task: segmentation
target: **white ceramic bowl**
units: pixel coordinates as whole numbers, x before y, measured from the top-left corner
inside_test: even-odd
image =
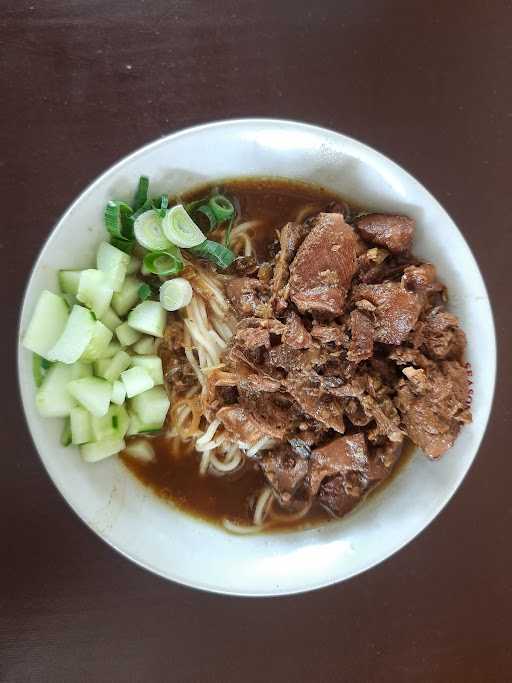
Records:
[[[401,548],[425,528],[451,498],[472,463],[485,430],[492,401],[495,377],[495,337],[489,300],[478,266],[459,230],[434,197],[401,167],[366,145],[341,134],[306,124],[277,120],[251,119],[220,122],[194,127],[157,140],[118,162],[89,186],[61,218],[45,244],[28,283],[20,322],[20,336],[24,331],[40,289],[55,289],[57,269],[90,267],[98,243],[104,238],[102,211],[109,198],[129,198],[140,173],[149,175],[155,192],[181,192],[210,180],[251,175],[295,178],[326,187],[364,206],[407,214],[417,219],[415,254],[434,263],[450,292],[450,308],[458,315],[468,337],[468,360],[472,363],[474,384],[473,423],[464,427],[454,447],[436,464],[418,453],[382,491],[375,494],[345,519],[312,530],[238,537],[189,516],[163,502],[139,483],[115,457],[94,465],[83,463],[76,449],[59,446],[60,421],[40,418],[35,409],[30,354],[19,345],[19,376],[23,405],[34,442],[48,473],[65,499],[82,520],[111,546],[136,563],[164,577],[194,587],[221,593],[258,596],[295,593],[322,587],[363,572]]]

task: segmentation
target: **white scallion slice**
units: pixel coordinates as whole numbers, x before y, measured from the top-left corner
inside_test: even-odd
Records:
[[[162,307],[159,302],[153,301],[144,301],[136,306],[130,313],[128,317],[128,324],[134,329],[146,334],[157,337],[162,337],[164,332],[167,317],[166,312]]]
[[[110,285],[115,292],[120,291],[124,282],[130,260],[130,256],[108,242],[102,242],[98,248],[97,257],[97,269],[104,273]]]
[[[79,283],[77,298],[95,313],[96,317],[100,320],[106,312],[112,299],[113,293],[113,289],[105,274],[102,271],[94,269],[87,269],[82,272]]]
[[[80,452],[83,459],[87,462],[97,462],[116,454],[123,450],[125,447],[125,441],[116,437],[110,437],[101,441],[84,444],[80,448]]]
[[[80,445],[88,442],[93,439],[93,435],[91,423],[91,414],[84,408],[78,406],[73,408],[70,412],[71,442],[75,445]]]
[[[100,321],[96,321],[95,323],[92,337],[81,357],[81,361],[91,362],[104,357],[108,347],[112,339],[113,335],[112,331],[102,323]]]
[[[72,378],[72,366],[56,363],[48,369],[42,383],[41,387],[37,390],[35,400],[38,411],[44,417],[68,417],[72,408],[76,406],[76,402],[68,391],[68,385]]]
[[[115,332],[118,339],[121,345],[125,347],[130,346],[138,341],[142,335],[140,331],[134,330],[127,322],[123,322],[120,326],[116,328]]]
[[[126,390],[126,394],[128,398],[131,398],[146,391],[154,386],[154,382],[150,374],[144,369],[140,367],[131,367],[131,368],[121,373],[121,380],[123,383]]]
[[[82,270],[60,270],[58,276],[59,286],[62,293],[70,295],[76,295],[78,291],[79,283]]]
[[[155,386],[160,385],[164,383],[162,362],[159,356],[154,355],[152,356],[134,356],[130,359],[133,367],[140,367],[146,370],[153,380]]]
[[[178,277],[163,283],[160,288],[160,302],[163,308],[168,311],[176,311],[188,305],[192,299],[193,291],[189,281],[184,278]]]
[[[131,363],[131,358],[125,351],[121,350],[110,360],[109,365],[105,368],[103,376],[110,382],[114,382],[118,379],[122,372],[129,368]]]
[[[112,307],[118,316],[125,316],[139,300],[139,289],[143,282],[132,276],[127,276],[120,292],[113,293],[112,302]]]
[[[165,216],[162,221],[162,226],[165,237],[176,246],[184,248],[190,248],[198,245],[205,241],[206,237],[197,225],[190,217],[183,205],[179,204],[167,211]]]
[[[170,246],[170,242],[166,237],[163,232],[162,220],[156,211],[150,210],[143,213],[137,217],[134,223],[134,234],[138,243],[145,248],[151,251],[161,251],[166,249]]]
[[[112,393],[112,385],[106,380],[95,377],[86,377],[86,378],[75,380],[68,383],[68,392],[85,408],[93,415],[97,417],[101,417],[107,413],[109,406]]]
[[[153,430],[161,428],[165,420],[170,404],[166,391],[162,386],[156,386],[133,398],[131,402],[131,407],[133,411],[143,425],[151,425]]]
[[[153,355],[155,352],[155,341],[153,337],[148,336],[144,335],[138,342],[134,344],[132,348],[135,353],[139,355]]]
[[[61,297],[47,290],[43,290],[40,295],[23,339],[23,346],[46,359],[48,351],[53,348],[55,344],[64,331],[69,314],[68,307]]]
[[[121,405],[125,402],[126,396],[126,390],[123,383],[117,379],[113,384],[112,391],[112,395],[111,400],[113,404]]]
[[[82,306],[74,305],[65,327],[61,335],[55,344],[47,353],[48,360],[72,364],[80,358],[86,349],[93,336],[95,325],[95,321],[90,311]]]

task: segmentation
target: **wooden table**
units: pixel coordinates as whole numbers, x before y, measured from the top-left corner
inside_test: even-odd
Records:
[[[512,10],[509,0],[438,2],[335,0],[330,1],[134,0],[5,0],[0,3],[0,109],[2,329],[3,333],[0,527],[2,531],[0,614],[0,680],[5,681],[234,681],[453,682],[476,683],[512,680],[511,477],[511,240]],[[336,129],[365,141],[395,159],[428,186],[450,212],[474,250],[490,291],[500,340],[499,380],[493,415],[478,458],[457,495],[426,532],[398,554],[364,575],[317,593],[278,599],[233,599],[198,592],[161,580],[125,560],[100,541],[68,508],[45,473],[28,435],[17,394],[14,349],[19,308],[30,267],[51,227],[75,196],[112,162],[154,138],[195,123],[240,116],[273,116],[304,120]]]

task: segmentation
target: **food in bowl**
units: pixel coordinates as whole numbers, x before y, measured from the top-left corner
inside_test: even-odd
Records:
[[[434,265],[420,261],[411,254],[415,223],[409,217],[359,209],[316,187],[283,180],[247,179],[203,187],[189,196],[150,198],[148,179],[142,177],[133,204],[111,201],[104,216],[110,240],[99,245],[96,268],[59,272],[60,294],[43,291],[23,342],[33,352],[38,406],[44,416],[66,418],[62,442],[78,445],[85,461],[97,461],[117,453],[139,479],[184,509],[224,525],[230,531],[242,533],[314,523],[347,513],[394,472],[409,441],[435,460],[452,446],[463,424],[471,421],[470,367],[464,363],[465,337],[456,318],[445,310],[447,291],[437,278]]]

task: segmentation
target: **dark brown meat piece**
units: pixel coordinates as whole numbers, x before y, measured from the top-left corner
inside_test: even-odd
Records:
[[[344,475],[350,471],[356,471],[366,477],[368,469],[368,453],[364,434],[360,433],[354,435],[337,438],[325,445],[312,451],[308,476],[308,487],[312,495],[316,495],[323,480],[329,477],[340,474]]]
[[[419,266],[409,266],[404,269],[402,280],[402,284],[405,289],[416,292],[440,292],[445,288],[437,279],[437,274],[434,266],[428,263],[424,263]]]
[[[290,398],[280,391],[281,385],[278,381],[258,375],[251,375],[240,380],[238,385],[239,403],[256,422],[262,431],[268,436],[282,440],[289,434],[293,433],[298,423],[298,416],[292,405]]]
[[[470,421],[471,417],[468,407],[469,403],[469,383],[466,368],[456,361],[443,361],[438,365],[426,370],[408,366],[403,369],[404,378],[398,383],[396,403],[406,431],[411,440],[417,445],[432,459],[438,458],[453,444],[462,424]]]
[[[290,267],[290,298],[301,313],[310,313],[317,317],[330,318],[337,317],[343,312],[347,293],[356,270],[356,237],[352,227],[346,224],[341,214],[330,214],[320,213],[313,228],[302,243]]]
[[[306,459],[293,452],[292,448],[286,444],[283,444],[270,451],[263,454],[259,459],[260,466],[264,474],[277,495],[281,505],[285,507],[290,503],[293,496],[297,490],[302,484],[308,472],[308,463]]]
[[[348,345],[349,342],[348,337],[343,328],[333,322],[328,324],[323,324],[315,323],[312,327],[310,335],[322,344],[332,343],[336,346]]]
[[[356,285],[353,289],[353,300],[357,302],[363,300],[370,302],[375,308],[374,340],[382,343],[398,345],[404,341],[416,323],[423,307],[424,301],[419,294],[405,290],[399,283],[391,282],[379,285]]]
[[[297,250],[307,233],[307,229],[302,224],[289,222],[282,229],[280,235],[280,250],[277,255],[273,278],[271,287],[273,296],[281,296],[281,291],[288,282],[289,272],[289,266],[295,256]]]
[[[237,313],[241,316],[251,316],[255,315],[261,305],[265,303],[264,295],[266,288],[257,278],[243,277],[231,277],[226,284],[226,295]]]
[[[372,213],[357,219],[355,223],[357,229],[365,241],[387,248],[392,254],[403,254],[409,252],[411,247],[414,233],[414,221],[406,216]]]
[[[282,336],[282,342],[287,345],[295,349],[303,349],[308,348],[311,344],[311,336],[305,328],[301,318],[292,310],[287,317],[286,326]]]
[[[235,342],[247,350],[252,351],[261,347],[270,348],[270,334],[268,329],[262,328],[257,329],[253,328],[244,328],[237,331],[235,337]]]
[[[260,428],[257,422],[249,415],[245,409],[236,404],[223,407],[217,411],[216,417],[221,421],[233,440],[242,442],[248,445],[253,445],[266,435]]]
[[[351,361],[358,363],[371,357],[373,353],[373,340],[374,332],[373,323],[367,315],[358,310],[353,310],[350,315],[351,339],[350,346],[346,357]]]
[[[459,321],[455,316],[437,307],[432,309],[422,318],[416,343],[424,351],[426,355],[435,360],[445,360],[462,359],[466,345],[466,337],[459,325]]]
[[[285,381],[285,385],[288,392],[296,401],[304,412],[325,426],[343,434],[345,430],[345,426],[343,418],[343,404],[341,400],[329,395],[322,388],[320,378],[313,372],[307,373],[290,373]]]
[[[318,495],[320,502],[332,512],[336,517],[341,517],[349,512],[359,503],[366,490],[367,482],[366,478],[357,472],[350,472],[345,476],[339,475],[326,480],[321,484]]]

